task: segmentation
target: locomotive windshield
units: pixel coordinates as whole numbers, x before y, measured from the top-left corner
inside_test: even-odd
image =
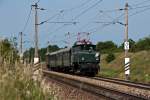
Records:
[[[91,50],[95,51],[96,50],[96,46],[94,45],[81,45],[81,50]]]
[[[75,47],[74,45],[74,50],[77,51],[83,50],[83,51],[87,50],[90,51],[88,50],[95,51],[96,51],[96,45],[76,45]]]

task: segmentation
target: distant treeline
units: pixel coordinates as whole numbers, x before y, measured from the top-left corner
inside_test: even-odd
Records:
[[[107,41],[103,42],[98,42],[97,45],[97,51],[98,51],[103,54],[104,53],[108,53],[123,52],[124,50],[124,45],[123,43],[119,46],[112,41]],[[130,52],[136,52],[144,50],[150,50],[150,36],[149,36],[147,37],[146,37],[137,41],[137,42],[132,39],[129,39],[130,47],[129,53]],[[41,48],[39,51],[39,56],[41,61],[45,61],[45,55],[48,49],[49,52],[53,52],[60,49],[62,49],[57,46],[58,45],[49,45],[47,49],[47,47],[45,48]],[[34,52],[34,48],[30,48],[29,50],[24,53],[24,59],[25,57],[28,62],[33,62]]]
[[[41,48],[38,52],[39,52],[40,61],[45,61],[45,56],[47,52],[52,52],[56,51],[60,49],[57,45],[49,45],[49,46],[45,48]],[[27,60],[25,61],[30,63],[33,62],[34,54],[34,48],[30,48],[30,49],[24,52],[24,60]]]
[[[100,51],[102,53],[111,53],[120,52],[124,51],[124,43],[123,43],[119,46],[112,41],[106,41],[104,42],[98,42],[97,45],[97,51]],[[129,43],[130,45],[129,48],[130,46],[129,52],[136,52],[144,50],[150,50],[150,36],[144,38],[143,39],[139,39],[137,42],[132,39],[129,39]]]

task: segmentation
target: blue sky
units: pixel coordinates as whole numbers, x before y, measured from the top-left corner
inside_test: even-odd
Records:
[[[150,35],[150,0],[103,0],[102,2],[98,2],[101,0],[40,0],[39,5],[41,7],[47,9],[44,11],[39,11],[39,23],[46,20],[55,15],[57,15],[48,21],[51,22],[79,22],[75,24],[60,23],[62,24],[50,23],[46,23],[39,26],[39,43],[40,47],[44,47],[47,45],[47,41],[50,41],[51,44],[56,44],[62,47],[66,46],[67,44],[63,41],[65,41],[69,40],[67,36],[65,34],[69,32],[70,32],[71,36],[71,45],[77,39],[76,34],[79,32],[90,32],[90,38],[93,43],[97,43],[99,41],[104,41],[111,40],[118,44],[122,43],[124,39],[124,26],[117,24],[104,25],[104,23],[94,23],[97,22],[111,22],[115,19],[122,14],[124,14],[124,11],[118,11],[115,9],[124,8],[125,4],[125,1],[129,1],[128,2],[130,6],[129,8],[137,8],[135,9],[129,10],[129,15],[134,14],[132,13],[141,12],[137,14],[132,16],[129,16],[129,38],[133,38],[132,39],[137,41],[139,39]],[[36,0],[0,0],[0,37],[11,37],[14,33],[14,36],[18,37],[18,33],[23,30],[23,28],[27,19],[27,17],[31,8],[30,6],[36,2]],[[33,9],[27,26],[24,32],[24,40],[30,41],[30,43],[25,43],[24,45],[24,49],[28,48],[34,45],[33,43],[34,37],[33,39],[34,33],[34,12]],[[124,16],[123,16],[117,21],[124,23]],[[60,14],[60,11],[64,11],[62,12]],[[103,13],[101,12],[99,11],[103,11]],[[114,11],[109,11],[112,10]]]

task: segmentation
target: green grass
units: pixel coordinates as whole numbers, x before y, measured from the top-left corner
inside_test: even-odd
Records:
[[[131,81],[142,82],[146,83],[150,83],[150,51],[139,51],[141,52],[133,53],[129,53],[129,55],[131,59],[131,63],[130,67],[131,71],[130,70],[131,74],[130,75]],[[116,78],[125,79],[124,70],[124,53],[116,53],[115,55],[116,57],[117,58],[110,63],[107,63],[105,60],[105,59],[107,55],[107,54],[102,55],[101,60],[101,65],[100,63],[101,69],[101,70],[98,75],[107,77],[111,77]]]

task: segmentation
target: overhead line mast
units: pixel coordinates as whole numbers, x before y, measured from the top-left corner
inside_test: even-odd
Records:
[[[124,43],[125,55],[125,74],[126,80],[129,80],[130,78],[130,59],[128,54],[129,48],[128,34],[128,3],[126,3],[125,8],[125,39]]]
[[[23,63],[23,34],[24,33],[20,32],[20,62]]]
[[[47,10],[43,8],[39,8],[38,5],[38,4],[40,0],[36,3],[34,3],[36,4],[31,6],[35,8],[35,47],[34,60],[34,64],[35,64],[39,63],[39,59],[38,50],[38,41],[39,43],[38,38],[38,25],[40,25],[38,22],[38,10]]]
[[[35,3],[36,4],[31,6],[35,8],[35,46],[34,59],[34,64],[39,63],[39,59],[38,50],[38,5],[39,4]]]

